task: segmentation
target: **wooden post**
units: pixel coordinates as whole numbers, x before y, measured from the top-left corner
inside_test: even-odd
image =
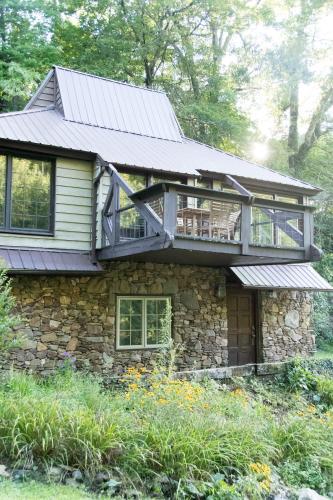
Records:
[[[251,230],[251,206],[248,204],[242,203],[241,208],[241,236],[242,250],[242,254],[247,254],[249,249],[250,236]]]
[[[171,235],[175,235],[176,231],[177,223],[177,192],[171,189],[164,193],[164,219],[163,223],[164,229],[167,232]]]
[[[306,209],[304,213],[303,231],[303,235],[305,254],[305,258],[311,260],[311,247],[313,244],[313,214],[310,210]]]

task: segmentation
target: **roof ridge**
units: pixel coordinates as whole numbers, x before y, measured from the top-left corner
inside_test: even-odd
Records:
[[[4,118],[5,117],[18,115],[25,114],[31,114],[49,111],[55,110],[55,107],[51,105],[46,108],[38,109],[26,109],[15,111],[10,112],[0,113],[0,118]]]
[[[221,149],[201,142],[184,136],[186,140],[206,147],[216,151],[221,152],[233,158],[240,159],[238,160],[244,161],[254,166],[259,167],[274,173],[277,173],[282,176],[295,181],[301,182],[304,184],[308,185],[309,187],[319,189],[317,190],[322,191],[322,188],[319,187],[302,180],[293,177],[287,174],[278,171],[268,167],[243,158],[239,156]]]
[[[94,78],[99,79],[126,86],[139,89],[140,90],[146,91],[163,94],[163,95],[167,96],[166,92],[162,90],[154,89],[121,81],[105,77],[100,76],[95,74],[81,71],[56,65],[53,65],[53,68],[58,69],[65,71],[72,72],[87,76]]]
[[[185,144],[184,141],[180,141],[173,139],[171,139],[155,136],[134,132],[118,129],[107,127],[89,123],[81,122],[74,120],[73,120],[66,118],[57,111],[59,110],[54,109],[54,111],[58,112],[61,116],[63,120],[70,123],[74,123],[78,125],[88,126],[104,130],[108,130],[119,133],[133,135],[141,137],[147,137],[147,138],[160,140],[174,143],[179,144]],[[183,136],[180,137],[183,138]]]

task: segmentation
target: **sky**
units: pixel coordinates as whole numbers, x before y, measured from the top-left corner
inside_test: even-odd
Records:
[[[313,56],[309,64],[309,69],[315,80],[310,83],[305,82],[300,85],[300,113],[299,131],[301,135],[305,133],[311,116],[319,102],[321,87],[324,78],[333,69],[333,8],[331,4],[323,10],[319,19],[315,20],[308,34],[313,52]],[[265,86],[266,79],[260,79],[260,72],[255,78],[253,87],[257,89],[241,96],[240,106],[255,124],[261,136],[261,140],[252,144],[252,156],[256,161],[265,161],[269,155],[269,149],[268,142],[271,137],[280,138],[286,135],[288,124],[288,110],[284,116],[278,117],[276,111],[272,106],[271,95],[277,91],[279,85],[273,82]],[[283,40],[284,32],[260,24],[255,31],[256,42],[264,49],[275,49]],[[281,15],[283,17],[292,15],[292,13],[284,11]]]

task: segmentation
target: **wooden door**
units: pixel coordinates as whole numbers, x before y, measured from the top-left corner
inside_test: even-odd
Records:
[[[255,297],[254,292],[240,289],[229,289],[227,292],[227,306],[228,328],[228,352],[229,366],[242,365],[256,362],[256,343],[255,320]]]

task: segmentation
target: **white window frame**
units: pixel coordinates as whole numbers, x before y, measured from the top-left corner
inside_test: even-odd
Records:
[[[149,349],[160,348],[165,346],[168,344],[147,344],[147,301],[156,300],[164,300],[171,307],[171,296],[139,296],[134,295],[130,296],[117,296],[116,323],[116,350],[128,350]],[[143,302],[142,327],[142,343],[139,345],[128,345],[126,346],[120,345],[120,306],[121,300],[139,300]],[[170,326],[170,338],[171,336],[171,324]]]

